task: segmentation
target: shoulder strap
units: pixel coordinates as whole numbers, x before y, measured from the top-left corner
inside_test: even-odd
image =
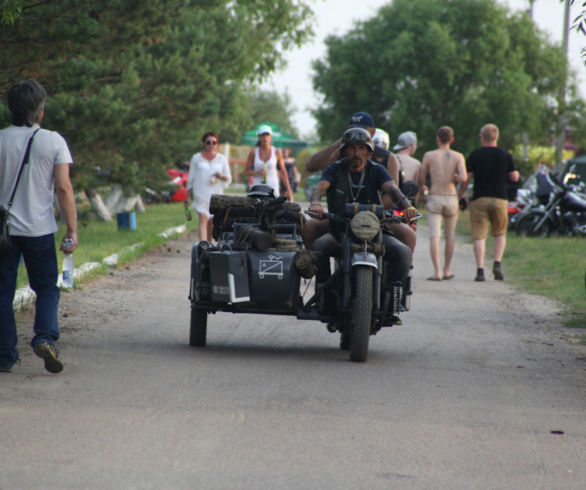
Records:
[[[12,205],[14,198],[24,167],[28,162],[30,154],[30,151],[33,139],[37,132],[41,128],[37,128],[33,133],[29,139],[27,145],[25,153],[19,169],[14,187],[8,203],[8,209],[10,209]]]

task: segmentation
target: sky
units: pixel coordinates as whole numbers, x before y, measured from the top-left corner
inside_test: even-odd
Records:
[[[310,111],[320,103],[319,94],[314,93],[311,80],[311,61],[324,57],[326,52],[324,40],[330,34],[342,35],[349,31],[355,21],[371,18],[381,6],[388,4],[392,0],[310,0],[316,17],[315,37],[312,42],[306,44],[300,48],[289,51],[286,55],[287,68],[273,75],[263,83],[262,88],[276,90],[279,94],[287,91],[296,110],[292,118],[294,126],[298,129],[300,137],[313,135],[317,124]],[[537,25],[549,35],[552,41],[561,42],[563,26],[563,4],[558,0],[535,0],[533,8],[533,18]],[[578,73],[582,95],[586,97],[586,68],[582,63],[580,56],[581,47],[586,46],[586,36],[570,31],[568,57],[572,66]],[[499,0],[499,2],[513,10],[526,10],[529,5],[529,0]],[[570,15],[570,20],[580,12],[582,2],[575,2]]]

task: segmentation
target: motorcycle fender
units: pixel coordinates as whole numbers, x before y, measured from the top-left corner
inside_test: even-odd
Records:
[[[211,244],[208,242],[202,241],[200,242],[196,242],[192,245],[191,256],[191,274],[190,281],[189,298],[192,302],[200,299],[199,296],[198,283],[201,279],[201,266],[200,261],[202,253],[207,249],[211,248]]]
[[[352,257],[352,261],[351,263],[352,267],[356,266],[361,265],[372,267],[375,269],[378,269],[378,262],[375,254],[368,252],[361,251],[353,253]]]

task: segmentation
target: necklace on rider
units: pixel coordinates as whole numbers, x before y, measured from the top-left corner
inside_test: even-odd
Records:
[[[361,173],[361,176],[357,187],[358,187],[356,194],[354,194],[353,189],[354,185],[350,173],[352,172],[348,171],[348,179],[349,185],[350,195],[352,199],[352,202],[356,202],[360,193],[362,186],[364,180],[365,173],[364,169]]]

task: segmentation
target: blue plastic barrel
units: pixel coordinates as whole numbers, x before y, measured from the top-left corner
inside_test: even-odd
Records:
[[[118,230],[127,231],[132,231],[136,230],[137,225],[136,220],[136,213],[134,212],[120,213],[117,214],[117,220]]]

